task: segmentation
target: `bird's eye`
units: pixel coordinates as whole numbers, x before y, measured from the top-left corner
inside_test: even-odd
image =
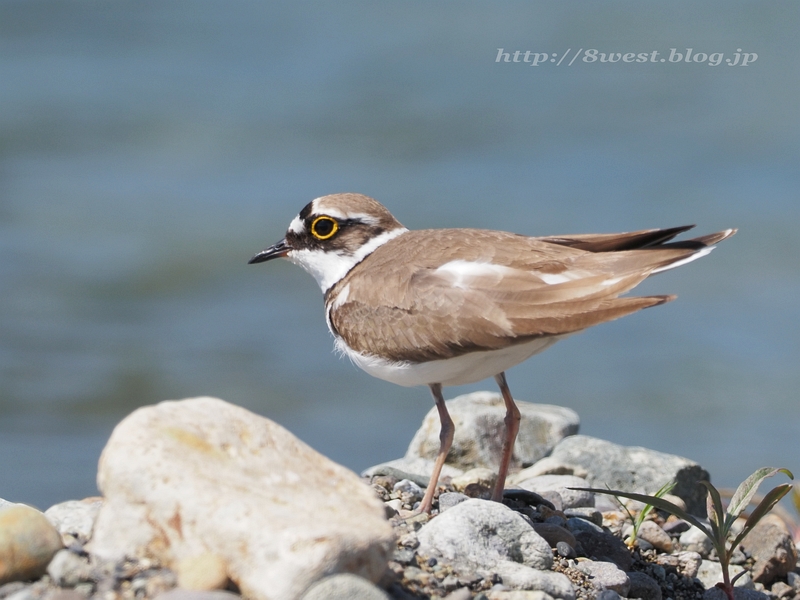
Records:
[[[335,235],[339,228],[337,221],[331,217],[323,215],[314,219],[311,225],[310,230],[314,237],[319,240],[326,240]]]

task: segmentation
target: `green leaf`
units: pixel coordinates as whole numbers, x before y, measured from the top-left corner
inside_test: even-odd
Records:
[[[591,488],[577,488],[568,488],[568,489],[619,496],[641,502],[645,504],[650,504],[659,509],[675,515],[703,531],[710,537],[712,537],[706,526],[695,517],[673,503],[658,497],[642,494],[626,492],[615,490],[607,490]]]
[[[727,511],[728,515],[732,516],[734,520],[746,509],[757,490],[760,484],[766,477],[770,477],[779,472],[783,472],[793,479],[792,473],[785,469],[781,469],[769,467],[763,467],[756,471],[743,482],[739,486],[731,498]]]
[[[699,483],[705,486],[708,491],[707,506],[708,516],[714,538],[717,542],[721,542],[723,547],[727,536],[728,528],[724,518],[724,507],[718,490],[708,481],[700,481]]]
[[[749,516],[740,534],[736,537],[731,546],[732,550],[736,549],[744,538],[749,534],[752,529],[781,499],[793,489],[792,484],[786,483],[778,486],[769,491]]]

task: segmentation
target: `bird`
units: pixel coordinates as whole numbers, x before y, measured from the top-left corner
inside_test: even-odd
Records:
[[[439,448],[427,489],[416,512],[431,513],[440,474],[453,440],[454,426],[443,396],[442,387],[474,383],[493,376],[499,388],[506,408],[504,438],[492,500],[501,502],[521,416],[508,386],[505,371],[571,335],[598,324],[674,300],[675,295],[621,296],[652,275],[680,266],[706,255],[720,242],[736,233],[735,228],[682,241],[671,241],[694,225],[611,234],[587,234],[534,237],[502,231],[463,228],[408,230],[379,201],[358,193],[337,193],[313,199],[293,218],[283,239],[252,256],[249,265],[284,257],[313,275],[324,295],[325,318],[336,348],[370,375],[403,386],[428,385],[440,418]]]

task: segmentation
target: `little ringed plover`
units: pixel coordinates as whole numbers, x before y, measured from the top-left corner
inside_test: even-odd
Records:
[[[370,375],[404,386],[429,385],[441,419],[440,448],[420,510],[430,512],[440,473],[453,439],[454,428],[442,394],[442,386],[468,384],[493,376],[499,386],[506,408],[506,430],[493,499],[500,502],[521,417],[507,385],[504,371],[577,331],[673,300],[675,296],[618,297],[651,275],[680,266],[708,254],[717,243],[735,234],[734,228],[676,243],[670,240],[693,226],[645,230],[627,233],[530,237],[506,232],[474,229],[407,230],[380,202],[360,194],[344,193],[315,198],[292,220],[284,239],[253,256],[251,264],[284,257],[312,274],[324,293],[326,320],[337,348]]]

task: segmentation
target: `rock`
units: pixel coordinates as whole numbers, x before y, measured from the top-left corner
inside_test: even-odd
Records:
[[[582,518],[601,527],[603,524],[603,514],[594,508],[590,507],[576,507],[574,508],[568,508],[564,510],[565,516],[569,518],[570,517]]]
[[[218,590],[212,591],[198,591],[186,590],[178,588],[158,594],[152,600],[241,600],[241,596],[225,591]]]
[[[695,552],[699,553],[703,558],[707,557],[713,548],[713,543],[703,531],[696,527],[692,526],[680,535],[679,540],[681,545],[685,551]]]
[[[528,523],[522,516],[499,503],[474,499],[470,499],[451,508],[422,527],[418,534],[419,544],[418,553],[425,557],[434,557],[454,566],[456,570],[481,572],[493,569],[499,562],[518,562],[535,569],[549,569],[552,565],[552,553],[548,544]]]
[[[722,570],[720,563],[715,561],[707,560],[702,560],[696,576],[701,582],[704,587],[708,589],[723,581]],[[748,587],[752,588],[752,581],[748,575],[744,575],[735,582],[735,587]],[[743,567],[736,565],[729,565],[729,572],[731,579],[744,570]]]
[[[423,488],[427,487],[431,475],[436,461],[417,457],[404,457],[369,467],[360,474],[364,477],[371,477],[377,475],[390,475],[402,479],[408,479],[413,481]],[[463,474],[464,470],[455,467],[451,465],[445,464],[442,469],[441,477],[455,477]]]
[[[639,526],[638,538],[647,541],[655,548],[663,552],[671,553],[673,549],[673,543],[670,537],[659,525],[652,521],[645,521]]]
[[[22,504],[12,504],[0,509],[0,585],[14,581],[21,581],[37,578],[44,574],[50,561],[62,545],[61,537],[55,528],[40,511]]]
[[[481,467],[496,470],[501,452],[505,428],[504,420],[506,411],[501,394],[492,392],[475,392],[447,401],[447,407],[455,425],[454,440],[446,463],[463,470]],[[520,428],[515,445],[512,466],[529,466],[549,454],[555,445],[566,436],[577,433],[579,425],[579,416],[569,408],[517,401],[521,416]],[[437,409],[432,408],[424,419],[422,424],[409,445],[406,458],[423,458],[433,461],[439,449],[440,422]]]
[[[595,600],[620,600],[621,596],[616,592],[612,590],[603,590],[598,593]]]
[[[775,596],[779,598],[783,598],[795,595],[795,591],[793,587],[781,581],[777,581],[771,586],[770,593]]]
[[[408,479],[402,479],[393,486],[393,491],[399,493],[406,501],[406,496],[410,502],[421,500],[424,493],[420,486]]]
[[[573,546],[564,541],[560,541],[556,543],[556,548],[559,555],[564,558],[573,559],[577,557],[576,551]]]
[[[390,600],[389,596],[382,590],[366,579],[347,573],[325,577],[312,585],[306,593],[302,596],[302,600]]]
[[[439,511],[440,513],[460,503],[469,499],[469,497],[464,494],[456,492],[446,492],[439,495]]]
[[[516,485],[516,482],[542,475],[572,475],[584,478],[588,475],[588,470],[577,465],[567,465],[556,459],[550,456],[546,456],[528,467],[516,473],[509,475],[508,480],[510,484]]]
[[[47,567],[47,573],[56,585],[64,587],[74,587],[81,582],[92,580],[92,568],[87,558],[65,549],[58,551],[50,562]]]
[[[699,553],[691,551],[683,551],[675,555],[678,561],[678,565],[681,573],[688,578],[692,578],[696,577],[703,560]]]
[[[800,575],[796,572],[791,572],[787,574],[787,582],[796,592],[800,593]]]
[[[517,482],[518,487],[541,494],[548,492],[556,492],[561,496],[563,510],[580,507],[594,507],[594,493],[569,489],[577,487],[591,487],[587,481],[579,477],[568,475],[542,475]]]
[[[632,598],[638,598],[642,600],[662,600],[662,594],[660,586],[656,580],[644,573],[640,572],[627,572],[630,583],[630,587],[627,595]]]
[[[738,587],[734,587],[734,600],[770,600],[770,596],[762,592],[757,591],[753,589],[749,589]],[[728,598],[724,591],[721,588],[714,587],[707,589],[703,595],[703,600],[728,600]]]
[[[517,589],[541,591],[556,599],[574,600],[575,592],[571,582],[564,574],[530,568],[518,563],[505,561],[507,562],[498,563],[495,567],[496,572],[502,579],[504,586]]]
[[[627,596],[630,588],[630,581],[626,572],[619,569],[614,563],[602,561],[596,561],[589,560],[578,563],[577,569],[589,575],[592,583],[599,590],[603,590],[607,589],[612,590],[623,596]]]
[[[175,566],[178,586],[184,589],[196,591],[206,591],[224,589],[227,585],[229,580],[225,561],[219,556],[209,551],[196,556],[183,558]]]
[[[690,514],[705,515],[705,488],[697,482],[709,478],[708,473],[698,464],[688,459],[639,447],[625,447],[604,440],[582,435],[566,437],[557,444],[550,457],[553,464],[569,465],[573,469],[581,468],[587,471],[586,480],[595,488],[603,488],[607,485],[612,489],[649,494],[653,494],[667,481],[674,480],[678,483],[671,493],[683,499]]]
[[[490,590],[485,596],[490,600],[553,600],[552,596],[542,591],[518,590],[503,591],[499,590]]]
[[[496,470],[480,467],[471,469],[456,477],[452,477],[451,484],[457,492],[464,492],[471,484],[490,491],[492,490],[497,478]]]
[[[792,539],[791,532],[781,518],[773,514],[768,514],[759,521],[753,529],[741,543],[742,549],[750,554],[755,560],[752,572],[754,581],[768,585],[780,578],[786,577],[788,573],[794,570],[797,560],[797,549]]]
[[[563,527],[548,523],[533,523],[533,527],[534,531],[547,541],[548,545],[552,548],[556,548],[559,542],[564,542],[573,548],[577,545],[577,540],[571,532]]]
[[[620,539],[606,532],[599,532],[589,529],[573,532],[585,555],[593,560],[611,562],[624,571],[628,571],[631,569],[632,559],[630,551]]]
[[[226,571],[245,596],[256,600],[295,600],[313,583],[324,576],[349,571],[377,582],[384,571],[393,546],[393,531],[384,516],[384,507],[372,489],[351,472],[314,451],[283,428],[269,420],[216,398],[199,398],[180,401],[170,401],[136,410],[116,427],[99,461],[98,484],[105,497],[88,550],[102,559],[116,560],[124,556],[149,556],[172,568],[183,560],[211,551],[225,562]]]
[[[91,497],[81,500],[66,501],[52,506],[43,513],[56,528],[61,535],[64,545],[69,545],[71,537],[77,539],[81,544],[85,544],[90,539],[95,521],[103,502],[102,497]]]
[[[462,587],[454,591],[443,598],[443,600],[471,600],[472,595],[469,588]]]
[[[566,521],[566,527],[574,534],[583,531],[595,532],[600,534],[604,533],[602,527],[584,519],[572,517]]]

